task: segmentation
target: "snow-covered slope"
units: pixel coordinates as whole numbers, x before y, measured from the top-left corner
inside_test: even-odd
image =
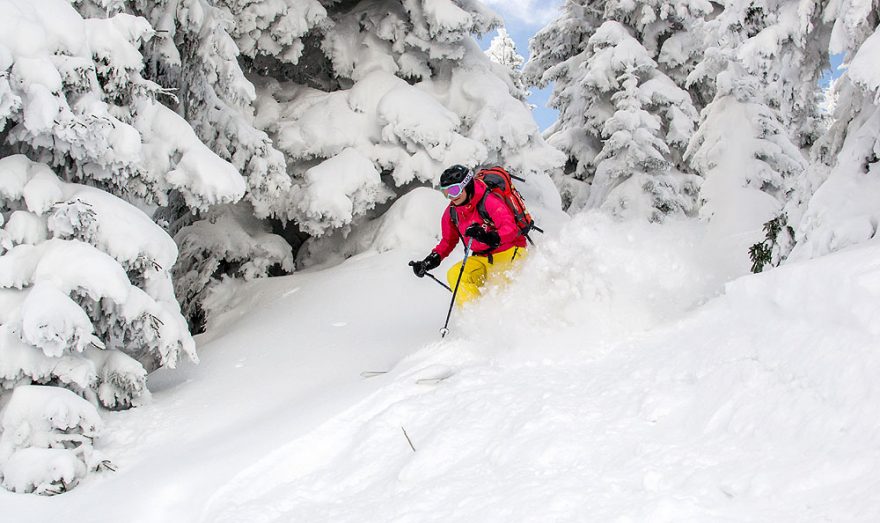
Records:
[[[458,314],[451,337],[438,341],[449,294],[431,281],[413,278],[405,262],[424,253],[406,250],[358,256],[335,268],[252,283],[230,292],[230,310],[217,318],[210,336],[199,338],[201,365],[152,376],[153,404],[112,416],[100,448],[115,460],[119,472],[98,476],[65,495],[48,498],[0,493],[0,508],[20,521],[41,521],[64,512],[73,521],[202,521],[206,522],[381,521],[874,521],[880,519],[877,472],[880,464],[880,242],[723,284],[743,269],[722,251],[709,249],[698,224],[656,226],[614,223],[594,213],[577,217],[558,235],[543,236],[516,281]],[[452,377],[434,386],[416,380],[450,373]],[[360,371],[390,369],[388,374],[363,380]]]
[[[151,375],[152,405],[108,416],[105,438],[98,445],[120,470],[88,482],[66,495],[49,498],[0,492],[1,511],[21,516],[20,521],[48,521],[52,514],[69,513],[72,521],[196,521],[202,506],[232,476],[374,390],[379,383],[364,382],[359,373],[365,369],[386,368],[410,352],[434,339],[446,310],[444,290],[438,286],[417,292],[428,284],[413,277],[403,252],[351,261],[329,273],[304,274],[255,282],[238,294],[235,308],[218,321],[222,324],[209,335],[216,339],[198,338],[202,363]]]

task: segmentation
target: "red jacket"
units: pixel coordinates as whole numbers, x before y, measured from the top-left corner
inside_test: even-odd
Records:
[[[447,257],[454,249],[462,237],[468,240],[464,235],[467,228],[474,223],[483,224],[483,220],[478,211],[477,204],[488,189],[482,181],[476,180],[474,184],[474,194],[467,202],[459,206],[455,206],[457,217],[457,229],[450,216],[450,209],[454,204],[449,204],[443,214],[441,222],[442,239],[433,250],[443,258]],[[517,226],[512,212],[508,206],[499,196],[490,193],[485,199],[485,210],[493,222],[500,237],[500,245],[490,253],[502,252],[514,247],[526,248],[526,239],[520,232]],[[473,252],[486,251],[490,247],[474,239],[471,247]]]

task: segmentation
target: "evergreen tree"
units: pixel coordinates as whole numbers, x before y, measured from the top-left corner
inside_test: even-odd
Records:
[[[555,181],[562,194],[564,207],[572,211],[581,210],[588,196],[589,182],[595,171],[594,160],[603,147],[598,125],[610,116],[610,109],[596,104],[579,84],[590,55],[587,50],[590,37],[603,22],[603,3],[584,0],[572,0],[563,4],[559,17],[539,31],[530,41],[530,58],[524,67],[524,76],[528,84],[544,88],[553,83],[554,87],[548,104],[560,112],[558,118],[545,133],[549,143],[566,154],[567,159],[563,175],[555,177]]]
[[[301,45],[296,37],[306,30],[310,21],[320,20],[323,10],[317,3],[256,2],[245,5],[212,3],[205,0],[159,1],[136,0],[132,2],[109,4],[109,15],[121,11],[146,18],[157,31],[143,46],[147,66],[144,74],[171,95],[159,98],[165,105],[182,115],[201,141],[217,155],[230,163],[245,177],[247,189],[241,210],[227,204],[207,212],[176,192],[172,192],[154,217],[176,238],[182,228],[204,221],[206,229],[219,220],[227,227],[229,236],[238,238],[252,230],[254,217],[265,218],[284,215],[290,183],[283,154],[275,148],[267,134],[254,126],[253,105],[256,95],[253,84],[246,78],[240,63],[239,41],[249,53],[273,51],[292,56]],[[193,330],[200,332],[204,313],[201,305],[211,290],[223,277],[236,275],[237,254],[227,250],[216,251],[222,244],[212,240],[210,236],[187,236],[187,245],[181,245],[181,256],[174,274],[211,273],[209,281],[191,288],[192,278],[175,277],[175,290]],[[255,262],[255,266],[292,268],[292,264],[284,261],[291,256],[272,250],[277,256]],[[78,6],[81,12],[100,17],[108,14],[104,6],[84,1]],[[268,268],[266,272],[246,271],[248,279],[268,275]],[[254,255],[271,251],[257,249],[249,251]],[[279,237],[267,239],[276,245]],[[250,238],[249,243],[256,243],[258,238]]]
[[[513,85],[513,94],[522,101],[526,100],[530,94],[524,83],[522,76],[522,67],[525,60],[517,51],[515,43],[504,28],[502,27],[497,29],[498,33],[492,40],[486,53],[492,62],[502,67],[504,72],[510,79]]]
[[[719,13],[705,24],[698,24],[706,47],[704,55],[688,80],[690,86],[702,85],[707,87],[707,92],[713,92],[714,77],[727,68],[732,57],[760,82],[768,105],[777,111],[781,120],[799,147],[809,147],[816,139],[821,129],[819,102],[821,92],[817,84],[828,62],[827,38],[830,31],[828,24],[823,21],[817,2],[810,0],[765,0],[761,1],[733,1],[719,2]]]
[[[528,109],[477,45],[472,35],[486,33],[500,21],[480,4],[469,0],[405,0],[380,4],[372,2],[347,3],[323,2],[327,18],[315,19],[311,29],[303,38],[294,59],[278,54],[257,54],[250,62],[258,92],[256,122],[270,133],[278,148],[284,152],[293,183],[281,218],[291,221],[299,231],[313,237],[344,233],[384,212],[388,202],[417,184],[433,183],[445,167],[456,162],[472,166],[499,162],[522,176],[542,176],[561,165],[561,156],[543,141]]]
[[[228,28],[242,29],[229,12],[204,0],[160,1],[135,0],[125,3],[119,2],[94,4],[95,0],[79,2],[80,13],[96,17],[125,13],[144,17],[155,30],[152,38],[145,40],[142,47],[146,64],[144,76],[162,87],[166,96],[159,97],[161,101],[181,115],[196,133],[197,137],[217,155],[229,162],[244,176],[247,182],[246,200],[251,203],[255,214],[262,218],[278,212],[283,197],[290,185],[282,154],[274,147],[266,134],[253,126],[254,87],[246,77],[239,64],[239,49]],[[193,211],[205,210],[185,201],[186,206]]]
[[[670,145],[682,148],[687,141],[696,112],[690,104],[688,95],[676,87],[669,78],[656,72],[656,64],[641,45],[632,38],[623,26],[616,22],[606,22],[590,40],[606,48],[595,51],[595,64],[611,64],[617,91],[610,98],[615,113],[602,125],[601,136],[606,140],[595,160],[597,165],[586,208],[603,207],[621,217],[638,217],[658,221],[668,214],[693,214],[696,210],[696,195],[700,184],[697,177],[676,171]],[[588,78],[602,78],[606,71],[594,70],[587,73]],[[664,141],[661,137],[665,125],[669,128]]]
[[[774,218],[780,213],[793,185],[806,169],[806,161],[785,124],[778,96],[773,94],[780,86],[768,81],[768,73],[779,63],[788,61],[790,54],[780,43],[778,36],[780,29],[768,5],[751,2],[729,1],[725,3],[721,12],[701,25],[706,47],[704,58],[689,76],[689,83],[711,84],[715,92],[713,101],[702,111],[700,125],[687,150],[688,160],[705,179],[701,189],[702,216],[712,222],[715,233],[723,238],[735,235],[750,244],[759,239],[763,224]]]
[[[559,120],[548,131],[548,141],[569,155],[565,177],[557,179],[570,212],[591,208],[604,207],[621,216],[639,216],[656,221],[668,214],[694,214],[696,207],[696,194],[699,181],[681,159],[699,114],[690,94],[678,84],[692,65],[698,44],[687,32],[688,23],[708,10],[708,4],[696,2],[676,6],[671,2],[594,2],[566,2],[561,16],[538,34],[531,43],[532,58],[524,71],[529,82],[543,87],[551,81],[556,82],[550,104],[560,111]]]
[[[104,469],[114,470],[110,462],[93,448],[93,442],[102,432],[102,420],[92,403],[67,390],[56,387],[21,385],[12,392],[0,415],[0,479],[4,488],[19,493],[33,493],[43,495],[57,495],[76,487],[89,471]]]
[[[880,77],[876,65],[880,49],[880,2],[837,1],[814,7],[824,25],[817,29],[825,38],[818,45],[826,45],[832,54],[845,53],[846,70],[833,87],[834,104],[832,124],[812,149],[811,175],[798,188],[798,199],[789,204],[795,219],[797,244],[791,256],[797,259],[819,256],[876,237],[880,218],[877,203],[880,199],[880,88]]]
[[[224,276],[260,276],[256,270],[237,271],[243,255],[270,256],[251,265],[269,271],[291,270],[290,252],[281,253],[267,231],[279,232],[296,252],[306,238],[335,233],[345,235],[355,223],[380,215],[388,202],[413,183],[429,183],[448,163],[504,163],[522,174],[543,173],[560,165],[559,155],[545,145],[515,86],[480,53],[471,35],[488,31],[499,22],[492,13],[473,0],[406,0],[384,5],[368,2],[341,3],[331,0],[291,0],[246,2],[193,0],[150,2],[140,0],[115,7],[146,18],[157,28],[157,36],[146,45],[149,78],[178,95],[162,100],[186,117],[204,143],[242,172],[248,183],[245,209],[224,206],[205,214],[174,194],[156,216],[182,244],[176,279],[177,293],[194,329],[203,321],[202,303]],[[240,250],[214,250],[231,246],[210,235],[181,234],[185,228],[216,229],[217,222],[236,229],[229,236],[242,239],[251,232],[259,236],[235,244]],[[266,221],[256,228],[249,215]]]
[[[178,252],[172,240],[139,209],[101,190],[60,180],[46,165],[30,161],[21,154],[0,158],[0,171],[6,180],[0,189],[0,207],[8,217],[0,237],[3,254],[0,258],[0,288],[3,292],[2,321],[3,340],[0,344],[3,389],[26,383],[56,383],[102,403],[106,408],[125,408],[139,401],[146,393],[146,373],[164,365],[175,366],[181,355],[196,360],[195,348],[171,291],[170,269]]]
[[[6,152],[24,152],[29,158],[54,168],[64,179],[55,181],[54,175],[40,171],[33,181],[28,178],[36,167],[22,167],[21,160],[7,162],[3,176],[7,185],[0,204],[9,228],[14,223],[34,223],[57,205],[55,237],[91,242],[111,226],[112,218],[94,217],[88,205],[67,202],[68,181],[79,181],[127,199],[162,205],[168,202],[174,192],[191,208],[204,210],[213,205],[238,200],[244,193],[246,184],[233,166],[210,152],[181,117],[155,100],[163,90],[139,74],[144,60],[138,49],[153,31],[145,20],[122,14],[103,19],[82,19],[67,3],[57,1],[56,9],[37,8],[19,0],[5,0],[0,52],[0,68],[5,72],[0,92],[5,112],[0,113]],[[116,246],[113,254],[133,284],[163,303],[174,303],[168,276],[177,250],[167,246],[159,257]],[[150,371],[163,363],[176,361],[177,350],[140,347],[143,343],[171,347],[179,342],[159,338],[133,342],[112,317],[114,313],[94,306],[90,321],[107,323],[97,331],[113,336]],[[42,35],[39,43],[21,37],[24,30]],[[156,236],[148,227],[142,226],[135,232]],[[67,218],[71,225],[60,226]],[[28,212],[36,217],[23,218]]]
[[[173,293],[170,274],[178,252],[172,239],[136,207],[122,200],[165,206],[173,193],[191,209],[203,211],[214,205],[235,202],[243,196],[247,186],[235,167],[206,148],[183,118],[156,100],[166,95],[162,87],[141,75],[145,59],[139,50],[155,33],[146,20],[121,13],[105,18],[83,18],[65,1],[47,1],[35,5],[24,0],[0,0],[0,226],[0,389],[9,390],[32,384],[58,385],[107,408],[127,408],[147,398],[146,374],[161,366],[173,367],[182,356],[196,360],[195,347]],[[5,416],[0,456],[4,485],[27,454],[8,446],[8,427]],[[60,435],[41,437],[34,431],[34,444],[57,440],[62,447],[71,444]],[[83,439],[77,467],[94,468],[96,462],[81,455],[89,443]],[[25,477],[12,488],[40,488]],[[48,393],[37,397],[55,399],[59,395]],[[47,405],[36,405],[34,412],[46,410]],[[49,473],[38,482],[53,481]],[[52,460],[38,462],[52,467]]]
[[[91,434],[79,431],[77,423],[40,428],[56,411],[59,393],[41,392],[37,402],[23,406],[36,421],[23,421],[9,414],[22,388],[34,384],[64,387],[89,401],[64,400],[91,419],[99,417],[92,404],[121,410],[141,403],[148,397],[147,373],[161,366],[174,367],[182,356],[197,361],[193,342],[172,291],[170,270],[178,252],[172,239],[140,210],[100,189],[61,181],[45,164],[33,162],[21,154],[0,158],[0,217],[7,216],[0,232],[0,392],[15,391],[5,413],[0,441],[0,474],[6,487],[15,491],[57,493],[73,487],[87,471],[100,468],[102,461],[91,450]],[[60,461],[71,462],[68,467],[57,468]]]
[[[0,42],[5,48],[0,65],[8,78],[2,86],[5,112],[0,113],[3,141],[8,152],[23,152],[36,161],[45,162],[70,181],[83,181],[106,189],[121,197],[163,205],[172,191],[178,192],[192,208],[207,209],[210,205],[238,200],[244,193],[244,183],[235,168],[215,155],[199,141],[186,121],[156,101],[164,94],[161,86],[142,77],[143,58],[138,48],[155,33],[146,21],[124,14],[105,19],[83,19],[67,6],[54,14],[40,13],[30,20],[24,17],[38,9],[26,6],[20,14],[17,0],[8,0],[11,4],[4,6],[4,34]],[[43,41],[35,43],[21,36],[25,28],[43,35]],[[60,18],[70,25],[62,34],[54,18]]]
[[[703,26],[708,37],[706,56],[689,78],[694,83],[714,83],[707,79],[718,78],[717,86],[732,85],[731,78],[743,88],[720,88],[713,104],[715,116],[704,114],[704,125],[711,127],[710,119],[720,118],[717,128],[737,128],[735,113],[752,114],[748,121],[761,123],[754,131],[751,154],[747,143],[738,144],[728,136],[723,137],[726,148],[759,159],[752,173],[763,173],[756,179],[750,176],[735,185],[738,191],[743,185],[757,187],[775,199],[760,206],[765,211],[749,214],[753,217],[763,216],[767,221],[764,225],[765,239],[751,248],[753,261],[763,257],[768,264],[777,265],[786,258],[793,247],[792,232],[799,243],[796,257],[823,254],[874,235],[876,216],[873,203],[877,193],[860,173],[870,173],[874,153],[863,145],[871,142],[871,119],[876,105],[871,101],[876,83],[871,67],[863,65],[876,58],[872,50],[858,56],[862,45],[868,44],[878,24],[877,2],[766,1],[762,2],[727,2],[719,15]],[[821,91],[818,81],[823,68],[827,66],[829,53],[846,52],[855,65],[856,82],[851,81],[852,69],[840,80],[832,93],[835,99],[834,118],[826,133],[827,119],[822,116]],[[715,200],[728,207],[729,224],[739,220],[741,229],[758,230],[755,220],[735,218],[736,209],[750,209],[745,200],[728,198],[721,193],[735,194],[715,183]],[[736,156],[723,161],[723,149],[715,147],[715,158],[706,163],[695,155],[691,158],[703,166],[737,161]],[[718,109],[733,103],[723,90],[750,108],[728,111]],[[692,149],[712,150],[711,142],[697,143],[707,136],[700,130]],[[811,163],[794,149],[811,146]],[[852,132],[860,138],[851,142],[853,149],[843,147]],[[704,186],[706,198],[712,200],[713,185]]]

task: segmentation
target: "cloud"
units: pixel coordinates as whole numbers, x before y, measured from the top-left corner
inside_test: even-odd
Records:
[[[508,27],[515,26],[533,28],[537,29],[544,26],[556,17],[563,0],[483,0],[483,2],[503,17]]]

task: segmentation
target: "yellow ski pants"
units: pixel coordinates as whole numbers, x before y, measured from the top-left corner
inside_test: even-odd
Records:
[[[480,289],[487,281],[505,277],[506,272],[514,266],[514,264],[526,256],[526,249],[522,247],[514,247],[492,255],[492,263],[489,262],[489,256],[472,255],[467,258],[456,297],[456,303],[460,306],[480,296]],[[454,290],[461,270],[462,262],[458,262],[448,270],[447,277],[450,287]]]

